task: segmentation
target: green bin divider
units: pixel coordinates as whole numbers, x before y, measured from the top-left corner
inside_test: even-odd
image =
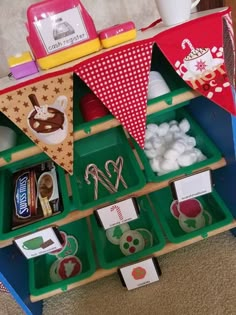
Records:
[[[203,209],[209,213],[212,218],[212,223],[201,228],[197,230],[192,231],[188,233],[183,230],[180,226],[178,220],[171,214],[170,207],[173,200],[171,189],[167,187],[160,190],[150,194],[150,199],[151,201],[165,233],[170,242],[175,243],[180,243],[188,240],[195,237],[200,236],[203,238],[206,238],[209,232],[224,226],[225,225],[230,223],[233,221],[233,217],[231,213],[222,199],[219,195],[215,190],[208,194],[200,196],[196,198],[202,205]]]
[[[13,147],[6,150],[0,152],[0,158],[3,158],[7,163],[11,162],[12,156],[15,153],[24,150],[33,146],[34,146],[33,140],[32,142],[29,137],[24,134],[16,125],[7,118],[4,114],[0,113],[0,126],[4,126],[8,127],[13,130],[16,134],[16,145]]]
[[[137,198],[137,201],[140,209],[140,213],[138,218],[132,221],[128,222],[131,230],[139,229],[143,228],[149,230],[153,237],[153,242],[152,246],[144,248],[143,250],[130,255],[126,256],[121,252],[119,245],[114,245],[107,239],[106,235],[106,231],[100,226],[98,224],[96,220],[95,215],[90,216],[92,229],[93,232],[98,262],[101,267],[105,269],[109,269],[114,267],[118,267],[122,265],[137,261],[142,258],[160,250],[165,246],[165,240],[160,227],[153,213],[147,195]]]
[[[42,220],[34,222],[28,225],[23,226],[13,230],[11,228],[12,222],[12,218],[14,203],[14,193],[13,174],[20,170],[49,160],[48,155],[42,153],[35,156],[26,158],[26,159],[20,161],[14,162],[8,165],[2,167],[0,171],[0,240],[5,240],[11,238],[15,238],[21,235],[30,233],[42,228],[47,225],[52,224],[58,220],[66,217],[69,212],[71,208],[70,200],[69,200],[64,170],[60,167],[56,165],[58,180],[59,191],[61,196],[62,204],[63,211],[62,212],[47,218],[43,218]]]
[[[141,161],[144,167],[146,178],[148,182],[160,182],[182,175],[186,174],[191,174],[197,169],[205,167],[212,163],[219,161],[222,157],[221,153],[212,140],[208,137],[200,126],[187,111],[185,108],[181,108],[181,103],[176,110],[171,109],[167,109],[161,112],[158,112],[147,116],[146,124],[152,123],[156,124],[160,124],[164,122],[168,122],[172,120],[176,120],[179,122],[185,118],[189,121],[190,125],[190,130],[186,133],[196,139],[196,148],[200,149],[207,158],[203,161],[197,162],[189,166],[183,167],[175,171],[172,171],[166,174],[158,176],[157,173],[152,170],[149,160],[145,154],[144,150],[141,149],[133,139],[134,146]]]
[[[144,175],[138,163],[122,127],[120,126],[77,141],[74,144],[74,174],[70,178],[72,191],[78,210],[83,210],[94,207],[97,207],[101,204],[113,202],[119,198],[142,188],[146,183]],[[111,178],[109,178],[105,170],[105,165],[106,161],[111,160],[116,161],[119,156],[123,157],[123,168],[121,173],[127,185],[126,189],[120,180],[118,192],[111,193],[100,183],[98,183],[98,199],[94,200],[94,181],[91,175],[89,178],[92,184],[87,184],[84,177],[87,164],[95,164],[109,179],[114,186],[118,175],[111,169]]]
[[[87,222],[85,217],[82,219],[78,220],[60,227],[59,230],[65,232],[68,236],[71,235],[78,240],[78,250],[75,254],[76,257],[78,257],[82,264],[82,269],[81,273],[73,277],[58,281],[59,282],[53,282],[50,277],[50,267],[57,259],[56,255],[46,254],[35,258],[29,259],[29,280],[30,294],[34,296],[39,296],[39,295],[48,293],[54,290],[60,289],[66,292],[68,285],[80,281],[89,277],[96,271],[96,267],[90,236]]]

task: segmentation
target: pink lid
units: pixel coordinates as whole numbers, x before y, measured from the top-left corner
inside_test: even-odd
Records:
[[[112,37],[131,30],[135,29],[135,24],[131,21],[129,21],[124,23],[115,25],[105,29],[101,31],[100,31],[99,35],[100,39],[104,39]]]

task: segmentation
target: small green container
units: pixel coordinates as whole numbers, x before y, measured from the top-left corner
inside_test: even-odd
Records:
[[[157,173],[152,170],[149,160],[142,149],[134,142],[135,148],[143,164],[145,171],[146,178],[148,182],[161,182],[181,175],[193,173],[196,170],[203,167],[206,167],[210,164],[219,161],[222,157],[221,153],[217,147],[205,133],[203,130],[188,112],[185,108],[181,108],[175,109],[177,110],[169,109],[165,110],[160,113],[155,113],[147,117],[146,124],[153,123],[158,125],[164,122],[168,122],[172,120],[176,120],[179,122],[185,118],[189,121],[190,125],[190,130],[186,133],[190,136],[194,137],[196,140],[196,148],[200,149],[207,158],[201,162],[197,162],[191,165],[186,167],[182,167],[175,171],[170,172],[166,174],[158,176]]]
[[[150,194],[150,198],[162,226],[170,242],[175,243],[180,243],[188,240],[195,237],[200,236],[203,238],[207,237],[209,232],[224,226],[225,225],[230,223],[233,221],[233,217],[231,213],[227,207],[224,202],[215,190],[211,191],[213,192],[196,198],[202,205],[203,210],[204,208],[204,213],[207,212],[206,219],[207,224],[203,227],[193,231],[189,232],[184,231],[181,227],[178,219],[173,216],[170,210],[170,207],[173,200],[171,189],[168,187],[155,192]],[[213,221],[209,222],[209,214],[211,217]]]
[[[77,208],[80,210],[84,210],[89,208],[96,207],[107,202],[115,202],[119,197],[124,196],[142,188],[145,184],[145,178],[142,171],[130,146],[127,138],[121,126],[111,129],[91,136],[80,140],[74,143],[74,172],[73,176],[70,176],[72,191],[77,203]],[[85,180],[85,172],[87,165],[94,164],[101,170],[112,183],[115,186],[117,175],[110,167],[112,177],[109,178],[105,169],[105,163],[109,160],[116,161],[120,155],[123,159],[123,166],[121,174],[127,186],[126,189],[120,180],[117,192],[111,193],[99,181],[98,186],[98,199],[94,198],[95,182],[90,174],[89,178],[92,184],[88,184]]]
[[[96,268],[90,237],[87,223],[86,218],[82,219],[68,224],[60,227],[59,230],[64,232],[68,235],[74,236],[78,242],[78,249],[74,256],[78,257],[82,264],[82,271],[77,275],[73,277],[58,281],[59,282],[53,282],[50,277],[50,267],[57,259],[56,255],[46,254],[29,260],[29,277],[30,295],[36,296],[50,292],[54,290],[60,289],[66,292],[68,285],[80,281],[89,277],[95,272]]]
[[[66,183],[64,170],[61,167],[57,166],[56,167],[58,178],[59,191],[61,195],[62,205],[63,211],[60,213],[33,223],[20,227],[14,230],[11,229],[12,225],[12,216],[14,205],[14,193],[13,174],[20,170],[49,160],[48,156],[43,153],[32,157],[30,157],[23,160],[12,163],[1,168],[0,173],[0,240],[5,240],[11,238],[15,238],[23,234],[24,234],[36,231],[36,230],[54,222],[67,216],[70,210],[71,205],[69,200]]]
[[[1,112],[0,114],[0,126],[4,126],[8,127],[13,130],[16,134],[16,145],[13,147],[6,150],[0,152],[0,159],[3,158],[7,163],[11,162],[12,156],[13,154],[17,152],[28,148],[34,146],[33,140],[32,142],[29,137],[28,137],[12,122],[4,115]]]
[[[138,218],[132,221],[128,222],[131,230],[141,229],[143,228],[149,230],[153,237],[153,242],[152,246],[143,248],[143,250],[130,255],[126,256],[121,252],[119,245],[114,245],[108,240],[106,236],[106,232],[103,228],[99,226],[94,215],[91,216],[91,221],[95,244],[99,263],[102,268],[107,269],[120,266],[129,263],[134,262],[142,258],[160,250],[165,246],[165,240],[160,228],[154,215],[151,209],[149,201],[147,196],[143,196],[137,199],[138,205],[139,205],[140,213]]]

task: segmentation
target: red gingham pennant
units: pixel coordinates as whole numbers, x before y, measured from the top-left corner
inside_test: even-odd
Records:
[[[140,41],[124,46],[118,48],[89,59],[77,65],[74,71],[90,88],[130,134],[143,149],[144,145],[144,141],[146,121],[147,94],[149,74],[151,62],[153,39]]]

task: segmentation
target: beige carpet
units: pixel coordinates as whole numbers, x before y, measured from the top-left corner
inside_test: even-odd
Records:
[[[163,273],[159,282],[132,291],[128,291],[121,286],[117,274],[87,285],[53,297],[44,301],[44,306],[43,315],[53,315],[57,314],[64,315],[130,315],[202,315],[236,315],[236,239],[232,236],[230,232],[226,232],[169,254],[163,256],[158,259]],[[11,298],[9,294],[0,293],[0,315],[20,315],[22,312]]]

